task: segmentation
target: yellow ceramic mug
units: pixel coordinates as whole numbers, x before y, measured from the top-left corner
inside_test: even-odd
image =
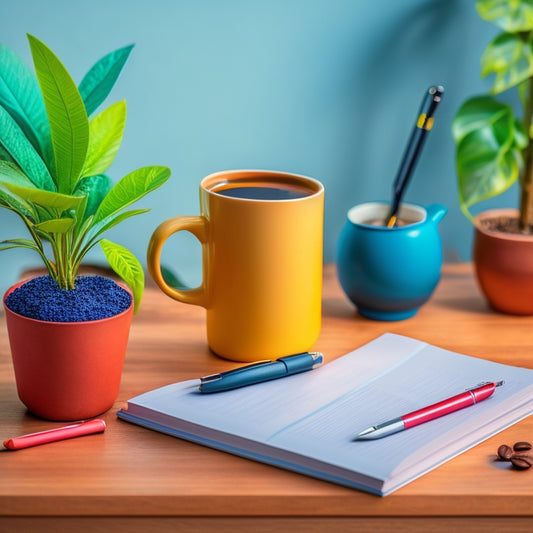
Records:
[[[163,222],[153,234],[148,249],[148,269],[153,279],[167,295],[181,302],[203,306],[206,310],[208,344],[217,355],[233,360],[247,362],[280,357],[310,350],[319,335],[321,320],[324,188],[320,182],[307,177],[281,172],[241,170],[215,173],[203,179],[200,186],[201,216],[180,216]],[[188,290],[179,290],[168,285],[162,277],[160,260],[163,244],[171,235],[182,230],[187,230],[196,236],[202,244],[203,266],[203,281],[199,287]]]

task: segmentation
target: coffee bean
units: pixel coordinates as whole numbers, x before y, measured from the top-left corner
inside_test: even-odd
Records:
[[[528,451],[532,449],[532,444],[528,442],[522,441],[521,441],[514,444],[513,449],[515,451]]]
[[[510,460],[512,455],[513,455],[513,450],[507,445],[504,444],[499,447],[497,452],[500,459],[506,461]]]
[[[513,466],[518,469],[523,470],[530,468],[533,464],[533,456],[525,454],[514,453],[510,460]]]

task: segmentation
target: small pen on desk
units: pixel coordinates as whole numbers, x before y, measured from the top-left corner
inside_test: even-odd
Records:
[[[200,391],[204,393],[220,392],[259,383],[284,377],[294,374],[311,370],[323,362],[323,355],[318,352],[307,352],[279,358],[274,361],[263,361],[242,367],[229,371],[211,375],[201,378]]]
[[[100,419],[94,419],[88,421],[31,434],[9,439],[3,442],[4,447],[10,450],[18,450],[30,447],[80,436],[103,432],[106,427],[105,421]]]
[[[394,419],[388,421],[366,429],[358,434],[354,440],[369,440],[381,438],[410,428],[464,408],[475,404],[490,397],[494,392],[496,387],[503,385],[503,381],[487,383],[447,399]]]

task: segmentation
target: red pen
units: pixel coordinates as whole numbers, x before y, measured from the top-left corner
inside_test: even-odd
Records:
[[[85,435],[102,432],[106,429],[105,421],[100,419],[91,420],[71,425],[9,439],[3,442],[4,447],[10,450],[17,450],[34,446]]]
[[[494,392],[496,387],[503,385],[503,381],[484,384],[447,399],[394,419],[366,429],[357,435],[354,440],[368,440],[381,438],[410,428],[464,408],[475,404],[490,397]]]

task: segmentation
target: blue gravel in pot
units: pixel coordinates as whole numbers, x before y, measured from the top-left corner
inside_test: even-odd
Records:
[[[125,311],[131,304],[132,299],[129,293],[109,278],[98,276],[79,276],[75,281],[75,290],[60,289],[56,282],[50,276],[40,276],[30,280],[13,291],[6,299],[5,304],[11,311],[27,317],[43,321],[64,322],[77,322],[97,320],[107,318]]]

